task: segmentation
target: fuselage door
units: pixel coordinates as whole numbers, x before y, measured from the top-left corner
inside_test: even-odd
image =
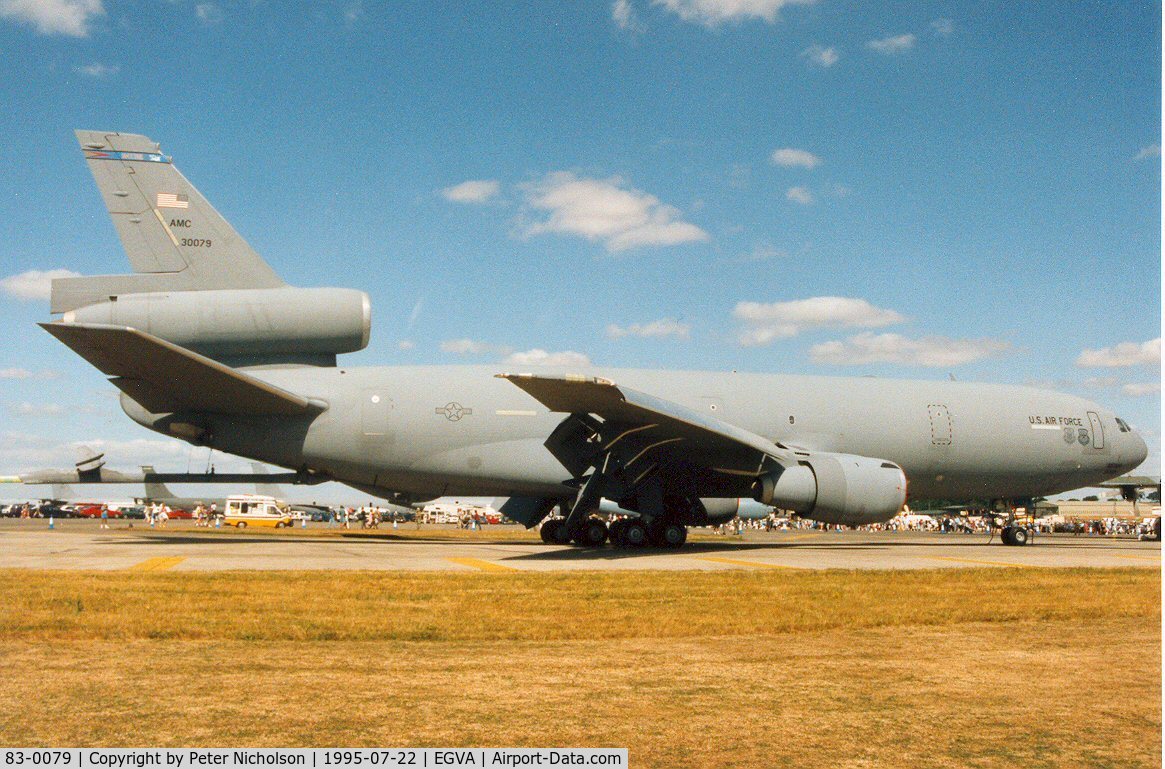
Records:
[[[1089,410],[1088,415],[1092,436],[1092,446],[1096,449],[1103,449],[1105,445],[1103,424],[1098,414]]]
[[[371,439],[386,439],[390,437],[393,402],[381,389],[365,389],[362,394],[361,419],[362,432],[365,437]]]
[[[948,446],[952,444],[953,430],[952,422],[948,408],[943,404],[929,404],[928,407],[932,444],[936,446]]]

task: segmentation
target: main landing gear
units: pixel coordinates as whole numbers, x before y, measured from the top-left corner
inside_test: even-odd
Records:
[[[1016,546],[1022,546],[1027,545],[1030,540],[1030,532],[1025,526],[1019,525],[1009,525],[1003,527],[1001,531],[1001,540],[1005,545]]]
[[[565,518],[553,517],[543,522],[540,533],[543,542],[550,544],[573,544],[583,547],[601,547],[609,540],[613,546],[620,548],[639,548],[649,546],[675,549],[684,545],[687,538],[687,526],[660,517],[648,523],[639,518],[623,518],[612,521],[609,525],[600,518],[588,517],[572,531],[567,527]]]

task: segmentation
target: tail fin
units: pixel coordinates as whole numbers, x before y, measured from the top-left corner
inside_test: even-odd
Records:
[[[70,484],[57,483],[51,485],[51,491],[54,500],[61,501],[70,501],[75,495],[75,490],[74,486]]]
[[[281,487],[277,484],[271,483],[255,483],[256,494],[265,496],[269,496],[278,498],[283,496]],[[250,462],[252,469],[255,474],[264,474],[268,472],[267,468],[262,463],[254,462]]]
[[[58,280],[53,285],[52,312],[65,312],[115,294],[182,290],[269,288],[285,286],[283,281],[161,152],[159,145],[144,136],[110,132],[77,130],[77,138],[136,275],[89,277]]]
[[[152,500],[174,498],[172,491],[163,483],[146,481],[144,484],[146,498]],[[144,474],[149,475],[154,473],[154,467],[149,465],[140,467]]]

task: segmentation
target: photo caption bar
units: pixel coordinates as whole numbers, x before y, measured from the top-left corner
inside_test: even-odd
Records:
[[[388,748],[276,749],[192,748],[177,749],[145,748],[132,749],[110,748],[57,749],[9,748],[0,751],[0,767],[26,769],[37,767],[64,767],[68,769],[194,769],[200,767],[217,767],[221,769],[253,769],[257,767],[304,767],[310,769],[361,767],[472,767],[476,769],[571,766],[588,767],[628,767],[628,748]]]

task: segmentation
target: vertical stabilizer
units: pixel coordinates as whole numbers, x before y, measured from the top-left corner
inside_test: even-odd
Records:
[[[278,498],[283,498],[282,490],[279,485],[271,483],[255,483],[256,494]],[[250,462],[251,466],[254,473],[258,475],[268,473],[267,469],[262,463],[254,462]]]
[[[77,130],[76,135],[103,200],[137,276],[122,276],[117,291],[109,291],[111,278],[79,278],[60,280],[54,284],[53,312],[64,312],[91,302],[102,293],[220,289],[276,288],[286,285],[270,267],[161,152],[160,146],[145,136],[112,132]]]
[[[163,483],[157,482],[145,481],[144,486],[146,498],[150,500],[154,500],[171,499],[175,497],[171,490]],[[153,466],[142,466],[142,471],[147,476],[154,473],[155,471]]]

